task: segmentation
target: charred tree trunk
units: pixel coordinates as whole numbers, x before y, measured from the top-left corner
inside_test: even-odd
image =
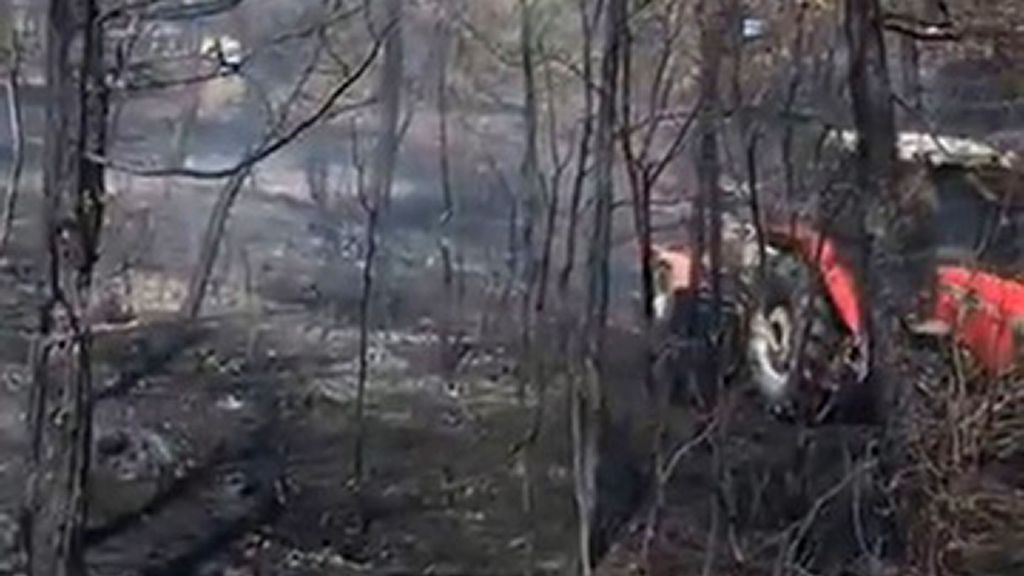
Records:
[[[632,101],[634,80],[632,62],[632,31],[627,23],[624,32],[627,36],[622,48],[622,149],[632,200],[633,223],[640,265],[641,305],[643,336],[643,380],[650,399],[649,410],[654,431],[652,435],[650,461],[653,470],[658,471],[663,468],[663,442],[666,432],[667,393],[668,386],[658,387],[655,380],[654,301],[655,294],[651,220],[651,197],[654,181],[648,168],[645,145],[639,153],[635,148],[633,141],[634,122]],[[660,522],[660,511],[664,504],[664,489],[658,474],[653,474],[651,490],[653,499],[645,528],[645,533],[641,548],[641,557],[646,570],[651,572],[650,550]],[[658,124],[653,118],[656,113],[652,105],[650,123],[654,131]],[[652,91],[658,90],[659,78],[653,81]]]
[[[793,62],[793,70],[788,82],[784,104],[784,114],[788,115],[793,112],[804,76],[804,44],[806,15],[807,9],[805,4],[800,4],[796,9],[795,22],[796,32],[792,41],[791,50]],[[793,157],[796,137],[796,126],[791,122],[787,122],[784,128],[782,140],[782,145],[780,149],[785,181],[783,202],[785,210],[791,210],[799,194],[801,187]]]
[[[521,361],[529,365],[530,360],[531,309],[539,265],[536,241],[536,230],[542,216],[543,204],[538,148],[538,127],[539,121],[536,74],[534,61],[533,6],[530,0],[519,0],[520,20],[520,62],[523,75],[525,102],[523,109],[523,121],[525,129],[525,144],[520,171],[521,190],[519,195],[521,222],[521,241],[523,255],[522,288],[520,307],[520,347]],[[523,399],[525,380],[520,379],[519,399]]]
[[[8,177],[2,212],[0,216],[0,254],[5,253],[9,242],[20,190],[20,182],[24,161],[24,140],[20,91],[19,76],[21,65],[21,50],[18,39],[12,30],[10,57],[8,63],[7,77],[4,83],[7,94],[8,111],[10,126],[12,153],[11,167]]]
[[[522,289],[520,308],[520,347],[521,362],[529,363],[531,322],[530,306],[538,266],[535,243],[535,234],[541,211],[539,159],[538,154],[538,113],[536,79],[534,63],[532,21],[532,3],[528,0],[519,0],[520,22],[520,61],[524,85],[523,123],[525,130],[525,144],[520,170],[520,192],[519,197],[521,220],[521,242],[523,258]],[[523,399],[525,392],[525,380],[520,378],[519,398]]]
[[[549,61],[544,68],[546,84],[549,132],[548,136],[552,171],[548,180],[549,184],[545,192],[545,230],[541,248],[534,308],[534,317],[543,318],[547,308],[548,297],[555,237],[557,232],[557,222],[560,205],[561,184],[570,160],[569,155],[561,153],[557,130],[558,126],[557,99],[552,76],[552,66]],[[545,325],[551,324],[545,321]]]
[[[846,1],[845,30],[851,59],[849,77],[853,116],[859,139],[855,155],[856,181],[859,196],[854,207],[855,240],[860,247],[859,262],[872,304],[868,308],[873,311],[872,318],[884,322],[877,325],[869,321],[872,352],[880,349],[879,338],[885,339],[884,317],[895,310],[886,310],[888,301],[884,296],[887,291],[881,269],[876,269],[875,254],[875,240],[884,232],[878,225],[894,205],[893,174],[896,156],[895,144],[896,140],[894,111],[881,22],[882,12],[878,0]],[[884,367],[873,361],[872,372]],[[871,359],[878,362],[877,354],[871,353]]]
[[[889,474],[900,474],[906,465],[902,429],[909,419],[904,412],[903,390],[910,378],[897,378],[898,360],[894,348],[900,297],[893,289],[901,272],[894,266],[893,231],[888,229],[896,222],[897,190],[893,187],[896,155],[896,136],[892,92],[882,28],[882,10],[879,0],[850,0],[845,3],[844,25],[850,60],[849,81],[853,117],[859,138],[855,158],[857,198],[853,208],[853,234],[867,302],[865,302],[870,371],[879,409],[884,411],[886,422],[882,456]],[[871,548],[881,545],[871,541]]]
[[[525,145],[520,170],[521,242],[523,261],[519,322],[519,362],[521,367],[517,395],[520,407],[525,409],[527,388],[532,384],[539,387],[540,350],[536,346],[536,329],[541,319],[532,315],[540,269],[537,241],[537,230],[543,215],[543,198],[538,149],[539,118],[534,47],[533,17],[534,3],[530,0],[519,0],[520,26],[520,64],[523,77],[524,95],[523,120],[525,135]],[[530,425],[525,446],[519,452],[523,473],[521,500],[523,513],[527,520],[526,561],[523,574],[532,574],[535,548],[534,536],[535,520],[532,458],[535,424],[540,424],[534,420]]]
[[[865,195],[872,195],[881,200],[888,192],[896,155],[895,146],[895,124],[892,100],[892,91],[888,73],[884,38],[881,28],[882,10],[877,0],[846,1],[846,34],[850,52],[850,90],[852,101],[854,121],[859,135],[856,158],[858,183]]]
[[[378,228],[379,208],[373,204],[373,200],[366,200],[363,204],[366,217],[365,232],[364,261],[359,309],[359,339],[357,389],[355,408],[356,432],[354,439],[354,451],[352,473],[352,480],[360,506],[364,479],[366,431],[365,420],[365,402],[369,368],[368,342],[371,316],[371,308],[374,286],[374,266],[378,245]]]
[[[379,237],[376,266],[378,278],[376,284],[379,293],[389,291],[391,269],[394,263],[389,253],[389,239],[392,233],[390,222],[391,193],[400,141],[400,120],[404,71],[403,0],[386,0],[384,4],[384,52],[377,93],[380,104],[380,112],[376,143],[369,177],[368,190],[379,213],[377,225]]]
[[[378,91],[381,107],[381,116],[370,184],[370,192],[381,202],[378,206],[386,212],[390,208],[392,183],[399,144],[399,124],[404,71],[403,0],[387,0],[385,6],[385,32],[384,53]]]
[[[439,27],[439,52],[437,93],[440,183],[442,204],[442,211],[439,221],[440,234],[439,249],[442,267],[442,287],[444,298],[439,329],[440,348],[439,353],[442,376],[448,386],[453,386],[455,373],[459,362],[460,339],[454,326],[456,317],[461,311],[461,291],[456,291],[454,262],[460,260],[457,246],[453,241],[451,229],[457,220],[457,209],[452,185],[449,153],[448,94],[448,73],[451,38],[447,13],[441,12]]]
[[[614,195],[613,164],[615,159],[616,101],[620,77],[621,47],[627,15],[626,0],[608,0],[605,4],[605,43],[601,62],[600,97],[597,118],[595,150],[594,214],[587,260],[587,291],[584,323],[582,368],[583,386],[570,398],[573,405],[576,492],[579,520],[579,542],[583,574],[589,575],[598,556],[607,546],[605,539],[608,535],[601,529],[602,519],[598,503],[599,493],[598,471],[602,430],[609,424],[606,401],[603,392],[604,365],[602,361],[609,301],[612,222]]]
[[[363,274],[359,318],[360,331],[357,394],[355,406],[356,434],[354,441],[352,480],[360,507],[362,500],[366,436],[365,415],[365,400],[369,369],[368,344],[372,305],[376,293],[386,281],[388,261],[381,248],[381,236],[388,233],[387,216],[399,142],[399,119],[403,73],[402,0],[388,0],[386,4],[386,19],[383,64],[378,92],[382,106],[381,117],[368,185],[364,186],[357,130],[353,127],[353,164],[357,167],[358,181],[357,190],[366,219]]]
[[[247,177],[250,173],[250,169],[244,169],[230,178],[219,194],[209,218],[200,248],[198,260],[192,271],[186,295],[178,314],[187,319],[195,319],[199,314],[220,249],[221,243],[230,213]]]
[[[627,27],[627,37],[622,46],[622,146],[633,204],[633,222],[636,235],[641,277],[642,317],[646,334],[650,333],[654,317],[653,301],[654,297],[654,277],[652,261],[651,232],[651,194],[653,183],[647,165],[647,159],[641,156],[647,150],[635,151],[633,143],[633,125],[632,86],[634,81],[632,71],[632,45],[631,32]],[[651,383],[650,362],[646,362],[645,382]],[[652,109],[650,123],[657,126],[653,116],[657,112]],[[655,84],[651,91],[659,89]]]
[[[714,397],[712,404],[718,412],[724,400],[722,386],[720,356],[717,343],[721,325],[720,316],[722,305],[722,222],[721,194],[718,186],[721,169],[718,154],[719,141],[717,136],[722,55],[727,39],[723,37],[727,32],[724,9],[718,2],[704,0],[699,4],[701,61],[700,68],[700,109],[698,122],[699,142],[696,152],[696,168],[701,206],[707,208],[706,214],[697,214],[698,219],[706,218],[707,245],[710,268],[707,272],[711,291],[712,311],[709,326],[699,326],[694,313],[688,320],[689,338],[702,339],[708,346],[710,374],[702,370],[693,375],[699,382],[710,381],[714,383]],[[708,526],[703,575],[712,574],[717,560],[725,491],[720,482],[713,489],[710,505],[711,515]],[[712,446],[712,466],[716,481],[723,480],[724,467],[722,446],[725,427],[719,425]],[[703,257],[701,253],[701,261],[695,261],[695,269],[701,269]],[[699,386],[699,390],[706,390],[706,386]]]
[[[45,278],[45,300],[40,309],[40,331],[33,345],[33,384],[30,402],[30,461],[28,499],[22,515],[30,573],[39,576],[77,576],[86,574],[83,537],[88,513],[88,483],[92,429],[91,381],[91,332],[86,318],[103,217],[103,168],[89,159],[92,154],[104,154],[108,96],[103,81],[103,41],[96,3],[92,0],[51,0],[47,21],[46,79],[51,94],[46,112],[43,215]]]
[[[698,193],[707,209],[707,244],[710,268],[708,277],[713,301],[713,308],[711,332],[716,333],[718,325],[718,312],[722,304],[721,271],[722,248],[721,225],[722,218],[721,195],[718,188],[721,169],[718,157],[718,147],[717,126],[721,57],[724,47],[723,36],[727,31],[722,10],[715,1],[705,0],[701,3],[701,33],[700,37],[701,55],[700,76],[701,108],[698,124],[699,140],[696,163],[698,182]]]
[[[587,357],[599,370],[609,303],[610,258],[612,227],[612,211],[614,199],[614,177],[613,164],[615,159],[616,99],[618,93],[619,71],[621,56],[622,30],[625,25],[626,11],[625,0],[612,0],[606,3],[605,26],[605,44],[601,67],[601,92],[597,120],[595,151],[594,212],[587,262],[587,313],[585,317],[585,331],[588,338],[586,350]]]
[[[366,447],[368,432],[366,422],[366,397],[370,372],[369,341],[378,268],[379,230],[381,212],[380,197],[366,187],[365,168],[357,129],[353,121],[352,132],[352,154],[351,161],[356,173],[356,193],[365,218],[363,250],[363,263],[358,321],[359,331],[357,367],[357,387],[354,407],[355,433],[353,440],[352,468],[348,484],[353,490],[358,515],[360,536],[364,536],[370,524],[364,505]]]
[[[572,156],[561,152],[557,130],[558,126],[557,97],[552,76],[550,61],[545,68],[546,89],[548,98],[547,106],[548,140],[552,168],[545,193],[545,229],[541,247],[540,259],[533,305],[533,314],[536,319],[534,336],[536,349],[545,351],[535,357],[534,367],[535,373],[531,378],[537,385],[537,403],[528,440],[535,443],[541,431],[547,396],[549,368],[553,365],[552,360],[560,356],[546,347],[559,341],[556,329],[560,322],[552,322],[548,315],[548,296],[555,238],[557,233],[557,223],[562,181]]]
[[[584,105],[581,135],[579,139],[575,173],[573,180],[568,209],[568,221],[563,265],[559,273],[558,288],[563,309],[566,305],[570,284],[575,265],[578,235],[578,217],[586,181],[594,123],[593,119],[594,99],[592,53],[593,45],[593,28],[588,9],[588,0],[579,0],[578,7],[582,39],[581,85],[584,95]]]

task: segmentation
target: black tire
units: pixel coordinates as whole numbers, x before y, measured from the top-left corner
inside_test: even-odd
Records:
[[[834,392],[841,387],[842,378],[837,369],[842,354],[845,332],[836,312],[822,286],[818,274],[796,254],[784,250],[768,254],[765,270],[765,278],[748,316],[747,365],[753,383],[773,412],[780,416],[816,424],[828,418],[833,408]]]

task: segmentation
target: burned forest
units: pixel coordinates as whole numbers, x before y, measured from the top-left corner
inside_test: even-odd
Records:
[[[1003,0],[0,0],[0,576],[556,575],[587,576],[1024,576],[1024,3]]]

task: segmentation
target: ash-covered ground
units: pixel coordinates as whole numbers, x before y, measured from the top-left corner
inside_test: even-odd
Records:
[[[311,211],[256,188],[238,206],[201,320],[190,324],[175,318],[186,280],[189,239],[170,224],[194,219],[216,188],[137,188],[112,215],[110,243],[97,289],[134,317],[106,319],[97,343],[94,470],[91,497],[90,562],[95,574],[467,574],[564,573],[572,569],[577,539],[564,379],[547,382],[541,431],[530,461],[534,502],[525,507],[526,471],[518,449],[529,432],[538,400],[534,386],[519,396],[515,326],[501,306],[501,283],[486,274],[468,275],[461,327],[469,346],[451,382],[441,368],[436,318],[441,294],[440,272],[430,261],[437,247],[409,233],[394,242],[403,251],[379,300],[369,341],[365,485],[359,498],[352,487],[357,359],[358,251],[325,261],[322,238],[307,231]],[[771,539],[802,526],[808,504],[838,484],[844,486],[873,432],[858,429],[809,431],[772,421],[739,389],[723,460],[728,463],[732,518],[714,520],[711,513],[719,479],[712,452],[702,443],[681,455],[669,484],[661,531],[651,545],[661,574],[703,566],[710,526],[728,527],[714,546],[721,558],[748,553],[752,567],[776,552]],[[650,415],[641,377],[642,353],[637,332],[614,321],[609,342],[610,389],[616,427],[605,447],[602,495],[617,525],[605,571],[632,574],[641,563],[650,495],[644,474]],[[16,516],[23,497],[28,338],[34,328],[35,267],[27,219],[21,219],[1,286],[4,326],[0,488],[3,569],[13,573],[17,563]],[[803,530],[814,552],[823,572],[864,556],[854,540],[852,499],[844,492],[823,500],[820,512]],[[670,440],[680,447],[699,435],[705,425],[688,406],[678,406],[670,416]],[[30,214],[34,203],[29,193],[24,210]]]

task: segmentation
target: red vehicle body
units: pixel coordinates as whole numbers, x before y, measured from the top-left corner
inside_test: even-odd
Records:
[[[937,298],[931,316],[934,320],[950,327],[955,340],[971,351],[982,367],[997,375],[1014,369],[1021,358],[1024,329],[1024,282],[999,277],[988,273],[957,266],[943,266],[938,269]]]
[[[854,268],[837,239],[823,234],[807,222],[787,220],[784,224],[765,224],[762,237],[768,262],[762,265],[745,262],[739,267],[761,265],[769,271],[751,291],[760,295],[738,317],[748,375],[773,408],[795,408],[812,419],[824,417],[824,408],[835,392],[862,384],[869,376],[867,318],[871,304]],[[925,286],[913,286],[922,303],[907,323],[916,334],[950,339],[973,358],[975,365],[988,377],[1002,376],[1024,363],[1024,281],[1009,271],[996,271],[980,259],[951,261],[934,258]],[[963,209],[965,197],[984,206],[1002,222],[1013,216],[1024,216],[1024,205],[1013,209],[1006,199],[983,198],[968,186],[949,186],[950,178],[979,168],[977,162],[965,167],[963,156],[953,159],[927,148],[931,156],[921,156],[922,139],[903,137],[901,150],[904,162],[923,166],[934,182],[941,197],[926,223],[944,233],[970,228],[971,213]],[[698,291],[688,285],[690,256],[684,250],[656,249],[660,317],[664,319],[667,297],[694,298]],[[1006,166],[985,162],[980,169],[997,174],[1006,172]],[[1005,244],[1020,243],[1020,230],[1009,230]],[[977,146],[963,154],[976,160]],[[948,244],[964,244],[956,239]]]
[[[922,330],[949,336],[971,353],[982,369],[993,375],[1000,375],[1015,368],[1024,351],[1021,340],[1024,335],[1024,282],[965,266],[942,265],[937,267],[935,277],[936,285],[927,290],[935,295],[921,322]],[[834,241],[806,227],[798,226],[787,230],[783,227],[770,231],[768,242],[775,245],[787,245],[799,251],[807,263],[814,262],[829,299],[844,327],[855,340],[866,341],[864,328],[865,298],[850,267],[840,259]]]

